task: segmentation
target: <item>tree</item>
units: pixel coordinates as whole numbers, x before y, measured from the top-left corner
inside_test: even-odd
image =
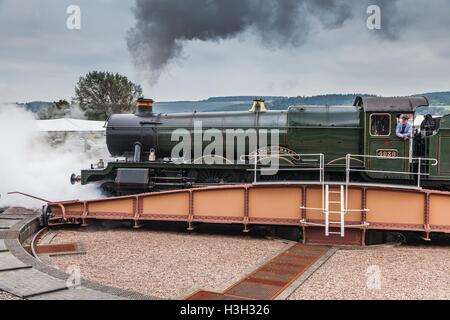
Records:
[[[69,115],[71,111],[71,107],[70,103],[66,100],[62,99],[56,102],[53,102],[52,106],[49,107],[38,112],[38,115],[39,119],[50,119],[63,118],[68,115]]]
[[[142,90],[140,86],[133,83],[126,77],[116,73],[93,71],[80,78],[75,88],[75,95],[73,102],[79,104],[80,108],[85,112],[86,117],[90,120],[106,120],[109,115],[116,113],[126,113],[134,111],[136,105],[136,101],[142,94]]]

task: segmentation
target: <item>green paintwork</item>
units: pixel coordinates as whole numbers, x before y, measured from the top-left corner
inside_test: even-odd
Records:
[[[349,153],[357,154],[361,153],[361,144],[363,129],[361,123],[362,111],[357,107],[326,106],[322,107],[316,106],[306,106],[302,107],[293,107],[289,108],[288,119],[288,128],[287,143],[288,147],[300,153],[325,153],[325,163],[329,166],[345,165],[345,155]]]
[[[438,127],[439,127],[437,134],[428,138],[430,147],[429,157],[433,158],[438,160],[438,166],[430,166],[430,179],[437,180],[450,180],[450,115],[446,115],[440,119]]]
[[[326,170],[330,172],[337,171],[345,171],[345,154],[363,154],[377,156],[377,150],[396,150],[399,157],[409,157],[409,142],[396,137],[396,117],[398,113],[388,113],[391,118],[389,136],[371,136],[370,131],[370,116],[377,112],[364,112],[361,107],[345,106],[294,106],[285,111],[270,111],[263,113],[241,112],[201,113],[179,114],[160,114],[160,122],[157,126],[157,155],[160,159],[164,157],[170,157],[172,147],[179,142],[171,140],[173,131],[181,128],[189,131],[194,142],[194,136],[193,129],[195,120],[202,120],[203,132],[211,128],[220,130],[226,145],[230,144],[225,133],[227,129],[280,129],[279,145],[300,154],[319,153],[325,153]],[[200,164],[178,165],[168,162],[159,161],[138,163],[128,162],[110,162],[104,170],[82,170],[82,183],[86,184],[95,181],[114,180],[116,168],[125,168],[176,169],[226,169],[245,170],[252,167],[251,165],[212,165]],[[439,159],[439,166],[430,167],[430,180],[450,179],[450,116],[445,116],[440,121],[440,128],[436,135],[426,138],[429,145],[429,157]],[[392,160],[371,158],[362,162],[352,161],[352,166],[374,170],[382,170],[407,172],[410,166],[408,160]],[[400,175],[380,173],[367,173],[368,177],[375,179],[410,179],[410,175]],[[203,149],[211,142],[203,142]],[[246,150],[247,154],[254,150]]]
[[[376,156],[378,150],[391,150],[396,151],[398,157],[409,157],[409,140],[403,140],[396,136],[397,116],[398,112],[394,113],[384,112],[379,113],[375,112],[366,112],[365,117],[365,132],[364,153],[365,155]],[[365,167],[370,170],[377,170],[401,172],[409,172],[409,160],[395,160],[371,158],[367,158],[365,161]],[[371,115],[388,114],[390,117],[390,134],[387,136],[372,136],[370,130]],[[408,175],[400,175],[370,172],[366,174],[373,179],[409,179]]]
[[[240,129],[244,131],[250,129],[255,129],[259,130],[266,129],[278,129],[280,132],[280,144],[284,144],[286,137],[286,123],[287,111],[271,111],[264,113],[238,112],[214,112],[190,114],[163,114],[160,119],[161,123],[158,127],[158,148],[157,152],[160,157],[170,157],[172,149],[179,141],[172,141],[173,130],[182,129],[188,130],[191,134],[191,141],[195,142],[194,129],[194,121],[201,121],[202,125],[202,134],[209,129],[216,129],[221,131],[225,147],[231,145],[226,132],[227,129]],[[200,141],[203,147],[202,150],[211,142],[209,141]],[[226,156],[226,148],[223,152],[223,156]],[[247,146],[247,153],[254,151],[248,150]],[[196,159],[195,154],[191,158]]]
[[[173,163],[167,162],[157,162],[138,162],[140,163],[132,162],[112,162],[108,163],[107,167],[101,170],[96,169],[86,170],[82,170],[82,178],[81,183],[86,184],[97,181],[102,181],[107,180],[114,181],[117,168],[149,168],[156,169],[179,170],[188,169],[192,168],[192,165],[182,164],[177,165]],[[250,169],[253,167],[250,165],[218,165],[196,164],[194,168],[201,169],[228,169],[243,170]]]

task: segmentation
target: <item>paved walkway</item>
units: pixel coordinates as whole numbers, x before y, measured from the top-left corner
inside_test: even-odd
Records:
[[[306,279],[338,249],[327,246],[308,246],[301,244],[295,244],[258,268],[250,274],[241,279],[222,292],[214,292],[201,290],[194,293],[186,298],[188,300],[261,300],[286,299]]]
[[[74,288],[69,288],[66,282],[69,276],[63,272],[39,261],[32,256],[22,247],[21,242],[36,232],[39,226],[39,216],[35,212],[28,210],[15,208],[9,209],[0,215],[0,290],[7,292],[24,299],[39,300],[113,300],[136,299],[153,299],[153,298],[115,288],[104,286],[88,281],[82,281],[81,286]]]

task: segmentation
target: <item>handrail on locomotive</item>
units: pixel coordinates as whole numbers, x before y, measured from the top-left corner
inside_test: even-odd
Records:
[[[436,158],[428,158],[416,157],[418,158],[410,157],[390,157],[374,155],[364,155],[346,154],[346,185],[350,185],[350,172],[365,172],[380,173],[393,174],[408,175],[417,176],[417,188],[420,189],[421,187],[421,177],[430,175],[429,173],[425,173],[421,171],[422,164],[429,161],[431,166],[437,166],[439,162]],[[394,171],[382,170],[360,169],[351,169],[351,158],[359,158],[368,159],[372,158],[390,160],[409,160],[409,164],[417,163],[417,172],[405,171]]]
[[[437,166],[439,162],[436,158],[410,157],[398,157],[400,156],[393,157],[373,155],[351,154],[346,154],[345,159],[345,171],[346,175],[345,184],[347,186],[352,185],[350,178],[350,172],[369,172],[376,173],[397,174],[402,175],[417,176],[417,188],[420,189],[423,176],[429,176],[430,174],[422,171],[422,165],[427,162],[429,162],[430,166]],[[417,163],[417,171],[395,171],[383,170],[361,169],[352,167],[351,162],[352,159],[359,159],[357,158],[367,159],[372,158],[388,160],[409,160],[410,164]],[[325,161],[324,163],[325,156],[322,152],[316,154],[291,154],[291,156],[296,156],[300,158],[305,157],[317,157],[318,159],[314,161],[319,163],[319,167],[315,166],[309,167],[294,165],[294,168],[278,168],[277,171],[319,171],[319,184],[325,184]],[[247,169],[247,171],[253,171],[254,173],[253,184],[262,183],[257,181],[257,171],[272,171],[275,169],[259,167],[258,169],[259,159],[269,159],[268,155],[264,154],[257,155],[253,154],[240,156],[240,160],[244,160],[246,157],[253,160],[254,169]]]
[[[314,166],[309,167],[301,166],[303,167],[296,166],[296,168],[277,168],[276,171],[319,171],[319,182],[324,184],[325,175],[324,177],[325,161],[325,155],[322,153],[306,154],[294,153],[289,156],[297,157],[306,161],[303,157],[313,157],[318,159],[307,159],[311,162],[319,162],[319,167]],[[245,159],[253,159],[253,169],[247,169],[247,171],[254,171],[253,184],[257,184],[257,171],[273,171],[276,169],[266,168],[262,168],[258,169],[258,163],[260,163],[260,159],[267,159],[271,162],[272,155],[268,156],[267,154],[256,154],[257,152],[253,154],[239,156],[241,161],[245,161]]]
[[[345,158],[346,162],[346,167],[345,172],[346,176],[345,181],[345,186],[340,185],[341,195],[341,201],[345,197],[341,207],[341,236],[344,236],[344,215],[350,212],[361,211],[360,209],[349,209],[349,187],[355,184],[350,181],[350,172],[367,172],[393,174],[397,174],[417,176],[417,182],[416,189],[421,189],[421,177],[430,175],[421,171],[422,164],[428,161],[431,166],[438,166],[438,160],[434,158],[397,157],[377,156],[368,155],[346,154]],[[324,160],[325,156],[322,152],[318,154],[292,154],[292,156],[303,157],[318,157],[319,166],[308,168],[303,167],[299,168],[279,168],[278,170],[284,171],[288,170],[295,171],[308,171],[315,170],[319,171],[319,183],[322,189],[322,208],[301,207],[300,209],[323,212],[326,216],[326,221],[325,225],[312,223],[303,220],[302,223],[312,225],[325,227],[327,236],[329,233],[328,228],[330,223],[328,219],[329,210],[328,201],[329,186],[325,180],[325,165]],[[366,159],[373,158],[391,160],[409,160],[409,164],[417,163],[417,172],[411,171],[397,171],[379,170],[361,169],[353,168],[350,160],[359,158]],[[254,168],[249,170],[254,172],[254,176],[253,185],[265,183],[257,181],[257,171],[274,170],[266,168],[258,168],[259,158],[264,159],[269,157],[265,154],[253,154],[241,156],[241,161],[246,157],[250,158],[253,157]],[[368,211],[366,208],[362,210]],[[272,185],[275,182],[271,181]]]

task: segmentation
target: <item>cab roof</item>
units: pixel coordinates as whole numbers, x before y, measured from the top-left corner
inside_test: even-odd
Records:
[[[354,106],[363,107],[365,112],[415,112],[418,107],[429,107],[429,102],[425,96],[396,97],[363,97],[359,96],[355,98]]]

